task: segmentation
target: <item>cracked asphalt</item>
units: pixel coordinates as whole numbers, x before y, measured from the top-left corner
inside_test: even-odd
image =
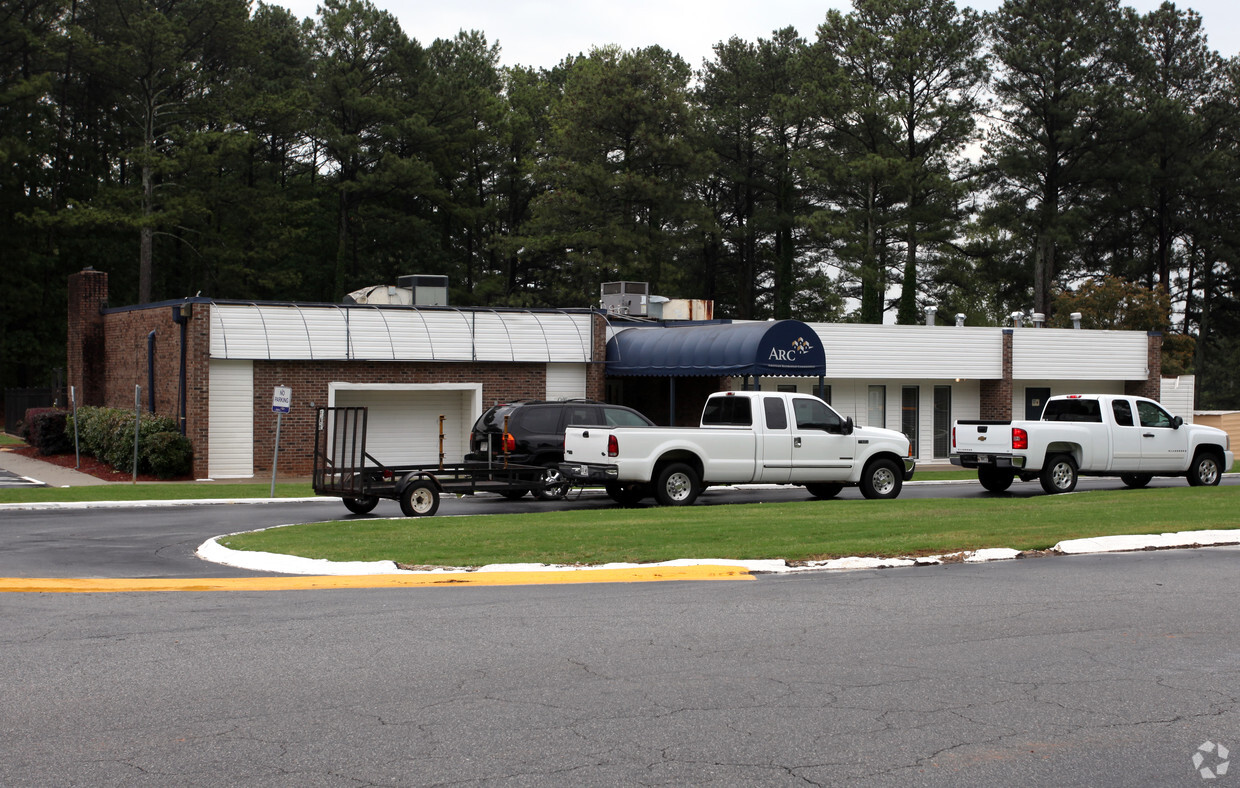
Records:
[[[7,786],[339,786],[396,785],[595,786],[630,785],[1225,786],[1240,779],[1240,770],[1204,782],[1191,758],[1207,740],[1240,752],[1240,637],[1236,548],[1211,548],[756,578],[754,582],[137,594],[4,594],[0,632],[0,784]]]

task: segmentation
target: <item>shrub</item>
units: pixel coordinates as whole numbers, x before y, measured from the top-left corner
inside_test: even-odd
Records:
[[[132,470],[134,455],[134,411],[119,409],[87,406],[77,409],[77,420],[80,445],[83,451],[122,471]],[[155,435],[161,433],[175,433],[180,437],[176,420],[170,417],[147,414],[142,414],[139,430],[139,472],[156,472],[151,464],[150,453],[146,447]],[[163,455],[176,454],[178,450],[161,449],[161,463],[167,460]],[[192,445],[186,453],[192,456]],[[70,419],[70,436],[72,428],[72,419]],[[167,444],[170,439],[161,439]]]
[[[155,475],[162,479],[168,479],[189,475],[192,471],[192,442],[186,437],[175,431],[160,431],[152,434],[142,441],[141,452],[145,463]]]
[[[64,454],[72,450],[72,442],[66,431],[68,412],[62,409],[48,408],[33,408],[26,410],[23,429],[26,441],[42,455]]]

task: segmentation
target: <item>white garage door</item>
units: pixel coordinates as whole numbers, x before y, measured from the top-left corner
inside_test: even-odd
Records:
[[[336,389],[334,403],[337,407],[364,406],[368,408],[366,442],[366,452],[385,465],[435,464],[439,462],[439,416],[444,415],[443,432],[444,462],[452,464],[461,462],[467,449],[469,431],[473,422],[474,390],[392,390]]]
[[[580,398],[585,398],[587,385],[586,373],[587,367],[583,364],[557,363],[548,363],[546,369],[546,400],[560,400]]]
[[[209,449],[208,472],[212,478],[251,478],[253,474],[253,427],[254,421],[253,362],[248,360],[229,360],[211,359],[209,369],[208,438]]]

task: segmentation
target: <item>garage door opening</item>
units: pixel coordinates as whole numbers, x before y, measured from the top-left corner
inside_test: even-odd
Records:
[[[440,417],[443,416],[443,462],[461,463],[468,448],[469,431],[481,412],[482,384],[355,384],[338,382],[329,384],[329,405],[336,407],[364,407],[368,408],[366,446],[369,454],[384,465],[436,464],[440,458]]]

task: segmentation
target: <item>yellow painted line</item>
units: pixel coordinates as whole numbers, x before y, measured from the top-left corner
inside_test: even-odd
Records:
[[[422,587],[477,586],[645,582],[705,580],[753,580],[753,575],[743,567],[702,565],[682,567],[654,567],[561,571],[493,572],[460,572],[406,575],[316,576],[229,578],[154,579],[144,578],[122,579],[60,578],[0,578],[0,593],[99,593],[177,591],[255,591]]]

